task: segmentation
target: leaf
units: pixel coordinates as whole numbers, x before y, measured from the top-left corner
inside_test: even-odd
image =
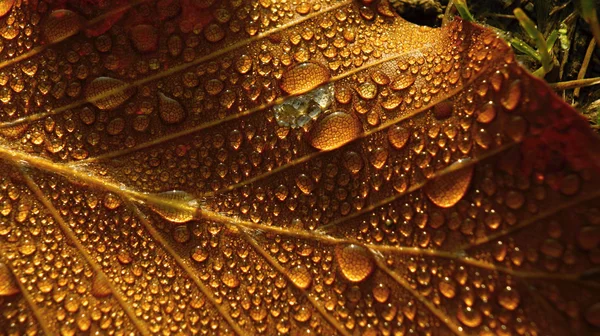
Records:
[[[393,15],[386,2],[323,1],[293,2],[257,1],[139,1],[120,9],[114,4],[85,5],[86,11],[44,3],[16,2],[2,22],[0,148],[0,324],[6,334],[282,334],[592,334],[600,327],[600,286],[598,282],[600,231],[598,138],[574,110],[517,64],[509,47],[490,30],[458,19],[441,30],[415,26]],[[84,30],[97,22],[109,22],[107,31],[90,39]],[[192,8],[203,16],[187,16],[182,8]],[[77,26],[61,24],[61,16]]]

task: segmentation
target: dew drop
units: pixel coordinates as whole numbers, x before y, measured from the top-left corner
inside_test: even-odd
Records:
[[[301,305],[295,313],[294,315],[294,319],[299,322],[305,322],[309,320],[312,315],[312,309],[304,305]]]
[[[504,94],[504,96],[501,100],[501,104],[506,110],[511,111],[515,109],[520,102],[522,94],[522,84],[518,79],[509,86]]]
[[[4,16],[5,15],[11,10],[15,0],[0,0],[0,17]]]
[[[472,164],[467,167],[461,168],[465,161],[459,161],[454,164],[458,168],[428,182],[425,187],[425,192],[429,199],[435,204],[440,207],[445,208],[451,207],[461,200],[470,185],[473,174],[473,168]]]
[[[382,283],[380,283],[376,285],[372,288],[373,296],[377,302],[381,303],[385,303],[389,298],[391,292],[390,288],[386,285]]]
[[[473,328],[477,327],[481,324],[482,320],[481,313],[474,308],[475,307],[466,306],[458,309],[457,317],[460,322],[469,327]]]
[[[103,204],[107,209],[112,210],[116,209],[117,208],[121,205],[121,200],[119,197],[112,193],[107,193],[104,198],[103,200]]]
[[[338,148],[347,143],[353,140],[359,136],[361,131],[361,127],[360,122],[351,115],[343,112],[335,112],[328,115],[319,121],[311,131],[311,145],[315,148],[321,150],[332,150]]]
[[[281,82],[281,87],[287,94],[300,94],[305,93],[324,83],[329,80],[330,76],[329,70],[320,64],[309,62],[303,63],[294,66],[283,74]]]
[[[482,123],[486,124],[491,122],[495,119],[496,115],[496,110],[495,106],[493,102],[489,102],[483,106],[479,111],[477,115],[477,122]]]
[[[98,77],[91,82],[87,87],[85,91],[85,97],[87,101],[93,104],[98,108],[102,110],[114,109],[118,107],[131,97],[134,93],[134,89],[127,86],[127,84],[123,81],[108,77]]]
[[[147,201],[150,208],[165,219],[174,223],[184,223],[194,219],[199,207],[199,201],[185,191],[173,190],[151,195]]]
[[[343,276],[348,280],[352,282],[362,282],[374,271],[374,263],[370,254],[364,247],[354,244],[350,244],[345,246],[336,248],[335,253],[336,261]]]
[[[240,285],[240,281],[238,276],[231,271],[230,270],[224,272],[221,278],[221,280],[227,287],[232,288],[236,288]]]
[[[370,82],[365,82],[357,87],[356,90],[359,96],[364,99],[369,100],[370,100],[376,97],[377,93],[377,86],[374,84]]]
[[[389,141],[392,145],[394,147],[397,149],[402,149],[406,144],[408,140],[410,135],[408,130],[405,128],[401,126],[397,125],[395,125],[388,130],[388,137]]]
[[[206,39],[210,42],[215,43],[221,40],[225,37],[225,33],[223,29],[218,24],[212,23],[214,24],[209,24],[204,30],[204,35]]]
[[[498,302],[500,305],[508,310],[515,310],[518,306],[520,301],[520,297],[517,291],[511,287],[507,286],[501,290],[498,295]]]
[[[179,102],[173,99],[168,97],[159,91],[159,113],[161,120],[167,124],[176,124],[182,121],[185,117],[185,112],[183,108]]]
[[[243,55],[239,57],[235,63],[236,69],[240,74],[245,74],[251,70],[253,63],[253,61],[251,57],[247,55]]]
[[[405,89],[412,85],[415,81],[415,78],[411,75],[407,74],[403,74],[397,77],[392,81],[390,86],[392,90],[396,90],[396,91]]]
[[[56,43],[78,33],[81,28],[82,21],[80,16],[69,10],[62,9],[51,12],[46,20],[43,28],[43,32],[48,43]]]
[[[4,263],[0,263],[0,297],[5,296],[11,296],[20,293],[20,289],[16,282],[16,280],[10,270]]]
[[[443,277],[445,278],[441,279],[438,286],[439,286],[440,293],[445,297],[450,299],[454,297],[456,294],[456,284],[453,280],[448,277]]]
[[[130,32],[131,39],[136,49],[141,52],[150,52],[156,50],[158,45],[158,35],[156,30],[153,26],[146,24],[141,24],[143,25],[138,25],[132,28]]]
[[[311,284],[312,280],[312,276],[306,266],[302,265],[298,265],[288,270],[289,271],[288,275],[292,282],[298,287],[304,289],[308,288]]]
[[[112,294],[112,291],[109,284],[109,281],[104,274],[98,273],[93,277],[92,282],[91,291],[92,295],[99,298],[108,296]]]
[[[208,257],[208,251],[204,248],[200,246],[197,246],[191,249],[191,257],[194,261],[198,262],[202,262],[206,260]]]
[[[305,174],[300,174],[296,179],[296,184],[299,189],[305,194],[309,194],[313,191],[314,187],[314,183],[313,183],[312,179]]]

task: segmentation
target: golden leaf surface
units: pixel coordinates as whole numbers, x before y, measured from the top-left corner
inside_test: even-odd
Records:
[[[38,1],[0,0],[0,139],[0,325],[3,334],[111,334],[420,335],[508,335],[591,334],[600,331],[600,286],[596,272],[600,263],[600,190],[598,140],[578,113],[517,64],[509,47],[489,29],[457,20],[440,30],[416,26],[394,15],[385,1],[174,0]]]

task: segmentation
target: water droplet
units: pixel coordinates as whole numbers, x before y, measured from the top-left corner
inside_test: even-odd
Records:
[[[113,109],[118,107],[131,97],[134,93],[134,89],[127,86],[125,82],[113,78],[105,77],[98,77],[91,82],[87,87],[85,91],[85,96],[88,102],[92,103],[98,108],[102,110]]]
[[[185,117],[185,111],[179,102],[175,100],[164,95],[163,93],[159,92],[159,113],[161,120],[167,124],[175,124],[181,122]]]
[[[466,306],[458,309],[457,317],[460,322],[469,327],[473,328],[477,327],[481,324],[482,320],[481,313],[474,308],[475,307]]]
[[[197,246],[193,248],[192,247],[191,255],[192,259],[197,262],[201,262],[205,261],[208,257],[208,251],[202,247],[201,246]]]
[[[305,93],[324,83],[330,79],[330,71],[325,67],[316,63],[308,62],[306,63],[302,63],[295,66],[290,69],[283,74],[281,82],[281,87],[287,94],[300,94]]]
[[[357,87],[356,90],[359,96],[364,99],[369,100],[370,100],[376,97],[378,91],[376,85],[370,82],[365,82]]]
[[[312,310],[311,308],[306,306],[307,305],[300,305],[294,315],[294,319],[299,322],[305,322],[309,320],[312,315]]]
[[[440,291],[443,296],[450,299],[454,297],[456,294],[456,284],[453,280],[448,277],[443,277],[445,278],[441,279],[438,286]]]
[[[410,135],[408,130],[402,126],[396,125],[392,127],[391,127],[388,132],[388,138],[391,144],[397,149],[402,149],[406,144],[408,140]]]
[[[359,121],[351,115],[343,112],[335,112],[328,115],[319,121],[311,131],[311,144],[314,148],[322,150],[332,150],[340,147],[346,143],[353,140],[359,136],[361,131],[361,125]]]
[[[224,272],[221,278],[221,280],[227,287],[232,288],[236,288],[240,285],[240,281],[237,275],[235,275],[232,270],[231,272],[230,270]]]
[[[361,157],[355,152],[353,151],[349,151],[351,152],[346,152],[344,155],[344,166],[353,174],[357,174],[362,169],[363,165],[363,161]]]
[[[116,209],[117,208],[121,205],[121,200],[119,197],[112,193],[107,193],[104,198],[103,200],[103,204],[107,209],[112,210]]]
[[[101,273],[96,273],[92,280],[91,292],[94,296],[99,298],[108,296],[112,294],[112,291],[110,287],[109,281],[105,275]]]
[[[150,208],[158,214],[167,220],[174,223],[184,223],[194,219],[198,210],[199,206],[198,200],[188,193],[184,191],[177,190],[173,190],[151,195],[151,196],[147,201]]]
[[[488,102],[480,109],[477,115],[477,120],[478,122],[486,124],[491,122],[495,119],[496,115],[496,111],[495,104],[492,102]]]
[[[451,116],[453,111],[453,107],[452,103],[446,100],[439,103],[434,106],[433,111],[434,117],[439,120],[447,119]]]
[[[509,310],[515,310],[518,306],[520,301],[520,297],[517,291],[511,287],[508,286],[500,290],[498,294],[498,303],[503,307]]]
[[[377,147],[371,154],[370,157],[370,161],[374,168],[380,169],[384,165],[387,160],[388,156],[388,152],[385,148],[381,147]]]
[[[502,106],[507,110],[510,111],[514,110],[520,102],[522,94],[522,86],[521,81],[517,80],[512,83],[507,89],[501,101]]]
[[[235,64],[236,68],[237,71],[241,74],[245,74],[251,70],[253,63],[253,61],[251,57],[247,55],[241,55],[237,60]]]
[[[336,261],[343,276],[348,280],[352,282],[362,282],[374,271],[374,262],[371,255],[364,247],[354,244],[350,244],[345,246],[336,248],[335,253]]]
[[[217,24],[213,23],[214,24],[209,24],[204,30],[204,35],[206,39],[210,42],[215,43],[221,40],[225,37],[225,33],[223,29]]]
[[[20,289],[16,282],[16,280],[10,270],[4,263],[0,263],[0,296],[11,296],[20,293]]]
[[[392,90],[396,90],[396,91],[405,89],[412,85],[415,81],[415,77],[409,74],[402,74],[397,77],[392,81],[390,86]]]
[[[62,9],[51,12],[45,22],[43,29],[44,36],[45,36],[48,43],[56,43],[78,33],[81,28],[82,21],[80,16],[69,10]]]
[[[449,208],[456,204],[465,194],[470,184],[473,174],[473,164],[463,168],[464,161],[458,161],[453,165],[457,165],[455,169],[443,175],[428,182],[425,187],[425,193],[432,202],[438,206],[444,208]]]
[[[11,10],[15,0],[0,0],[0,17],[4,16],[5,15]]]
[[[302,265],[298,265],[289,269],[288,275],[293,283],[298,287],[304,289],[308,288],[311,284],[312,280],[312,276],[306,266]]]
[[[376,70],[371,73],[371,79],[376,83],[379,85],[386,85],[390,83],[390,78],[383,72],[379,70]]]
[[[314,184],[311,178],[309,177],[305,174],[300,174],[296,179],[296,184],[299,189],[305,194],[310,194],[314,188]]]
[[[156,30],[153,26],[146,24],[142,24],[136,26],[131,29],[130,33],[131,39],[134,45],[138,51],[143,52],[150,52],[156,50],[158,45],[158,35]]]
[[[372,288],[373,296],[377,302],[381,303],[385,303],[389,298],[391,292],[390,288],[386,285],[382,283],[379,283]]]

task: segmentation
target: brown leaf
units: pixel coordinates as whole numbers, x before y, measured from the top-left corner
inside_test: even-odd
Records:
[[[417,26],[393,16],[385,1],[263,1],[163,0],[128,3],[118,1],[74,8],[15,1],[2,24],[0,144],[0,279],[8,281],[0,295],[0,324],[8,335],[40,332],[46,334],[310,334],[593,334],[600,329],[600,287],[596,274],[600,263],[599,140],[578,113],[517,64],[509,47],[490,30],[458,19],[441,30]]]

